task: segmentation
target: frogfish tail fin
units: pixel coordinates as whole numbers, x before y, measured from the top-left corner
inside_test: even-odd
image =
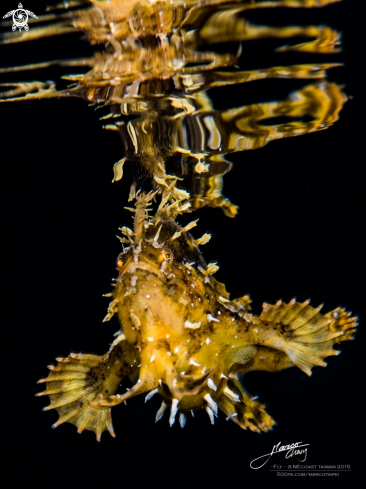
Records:
[[[221,395],[217,400],[218,406],[226,415],[228,420],[230,419],[244,429],[250,429],[251,431],[259,433],[263,431],[265,432],[271,430],[275,422],[265,409],[265,405],[256,400],[256,397],[252,397],[244,388],[238,376],[234,374],[231,374],[226,386]]]

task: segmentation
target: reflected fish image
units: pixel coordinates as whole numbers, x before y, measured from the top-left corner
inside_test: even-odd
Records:
[[[112,292],[105,295],[111,299],[104,322],[117,315],[120,327],[106,355],[72,353],[66,357],[57,357],[57,365],[49,365],[50,374],[38,383],[46,383],[46,389],[36,396],[48,395],[52,401],[44,410],[55,409],[60,416],[53,428],[65,422],[73,423],[79,432],[91,429],[99,442],[105,430],[115,437],[110,409],[142,393],[147,401],[157,393],[163,402],[156,415],[157,422],[168,408],[170,427],[178,417],[181,427],[185,427],[186,415],[204,409],[213,425],[219,411],[242,428],[260,433],[271,430],[274,424],[264,405],[244,389],[243,374],[254,371],[278,372],[295,366],[310,376],[314,366],[326,366],[325,357],[340,354],[333,345],[354,338],[358,320],[341,306],[325,314],[305,300],[264,304],[260,315],[252,314],[249,294],[232,301],[224,285],[212,277],[219,268],[217,263],[206,263],[200,250],[212,237],[207,233],[197,239],[190,233],[199,219],[180,226],[177,219],[205,207],[218,208],[228,217],[235,218],[239,207],[222,193],[224,176],[233,169],[230,154],[244,154],[273,142],[329,129],[339,118],[347,97],[341,85],[328,79],[328,72],[343,65],[335,62],[287,64],[244,70],[247,46],[265,39],[294,43],[277,46],[276,52],[299,55],[330,57],[341,50],[341,34],[326,25],[270,26],[249,21],[249,12],[276,9],[313,9],[315,19],[317,9],[333,4],[340,0],[202,0],[74,0],[53,5],[30,22],[28,32],[4,32],[0,45],[46,40],[60,35],[66,45],[70,36],[79,33],[95,50],[94,54],[83,57],[56,59],[0,69],[0,75],[11,77],[57,67],[66,71],[60,80],[8,81],[0,84],[0,103],[18,103],[34,100],[80,98],[98,111],[104,128],[118,133],[124,152],[111,169],[112,183],[118,186],[128,164],[131,177],[129,195],[121,195],[123,202],[132,202],[133,227],[121,226],[119,239],[123,248],[116,261],[117,273]],[[236,107],[217,107],[209,92],[239,85],[244,94],[246,87],[262,80],[292,80],[300,85],[282,98],[244,104],[238,99]],[[133,383],[132,387],[122,393],[121,384],[126,377]]]

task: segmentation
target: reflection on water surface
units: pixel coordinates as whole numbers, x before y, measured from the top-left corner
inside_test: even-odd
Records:
[[[31,65],[1,69],[2,74],[31,71],[57,65],[74,70],[78,66],[83,73],[63,76],[73,84],[64,89],[53,82],[36,81],[17,83],[11,81],[1,94],[2,101],[11,101],[61,97],[80,97],[103,110],[104,128],[118,132],[123,141],[124,154],[114,167],[114,182],[121,179],[125,162],[132,163],[134,179],[128,200],[133,199],[138,189],[159,189],[163,199],[180,200],[189,199],[188,211],[204,206],[221,207],[225,214],[233,218],[238,208],[222,195],[223,177],[232,167],[228,157],[230,153],[260,148],[273,140],[306,134],[327,128],[337,120],[346,98],[339,85],[326,81],[327,70],[340,64],[329,62],[329,55],[339,51],[340,34],[327,26],[267,26],[251,22],[246,18],[252,10],[281,8],[290,9],[324,7],[338,0],[225,1],[221,0],[202,1],[116,0],[111,1],[86,0],[59,3],[32,22],[28,33],[7,31],[1,43],[14,43],[62,35],[66,46],[69,34],[79,30],[90,43],[104,48],[90,57],[47,61]],[[244,105],[238,100],[235,108],[217,110],[209,95],[210,89],[231,86],[270,78],[305,80],[303,87],[290,93],[285,98]],[[264,66],[260,69],[242,70],[245,65],[246,42],[267,38],[278,39],[277,51],[298,51],[299,64],[280,66]],[[327,55],[326,63],[302,64],[303,53]],[[273,15],[276,25],[281,17]]]

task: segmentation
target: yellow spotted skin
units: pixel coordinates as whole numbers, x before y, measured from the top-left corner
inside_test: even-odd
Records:
[[[147,208],[155,194],[141,195],[136,200],[133,230],[123,227],[121,241],[130,245],[117,258],[118,275],[115,284],[105,321],[117,314],[121,327],[109,351],[102,357],[80,354],[61,359],[46,380],[48,389],[39,395],[50,395],[51,404],[47,409],[56,408],[61,416],[56,425],[66,421],[74,423],[80,432],[84,429],[94,430],[98,439],[105,428],[114,436],[110,412],[111,408],[136,395],[146,393],[148,399],[155,394],[161,395],[162,403],[155,420],[160,419],[166,409],[170,409],[169,423],[173,424],[178,414],[181,427],[185,424],[185,413],[204,408],[213,423],[219,409],[242,428],[258,432],[270,430],[275,422],[266,412],[264,406],[246,392],[239,376],[254,370],[276,372],[296,365],[310,376],[312,366],[325,366],[324,358],[340,353],[332,347],[336,342],[353,339],[358,320],[339,308],[325,315],[309,305],[309,300],[298,304],[294,299],[287,304],[280,302],[273,306],[264,303],[260,317],[250,314],[250,300],[248,296],[231,301],[225,287],[211,276],[219,268],[214,264],[206,264],[199,249],[198,243],[189,232],[196,222],[182,228],[175,221],[181,209],[179,202],[162,202],[155,216],[150,219]],[[118,386],[126,375],[135,385],[129,390],[118,394]]]

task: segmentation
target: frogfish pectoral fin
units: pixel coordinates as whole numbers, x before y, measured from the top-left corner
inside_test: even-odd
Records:
[[[309,305],[309,300],[299,304],[293,300],[288,304],[279,301],[276,305],[264,304],[262,313],[257,323],[253,325],[253,337],[256,339],[256,343],[271,347],[285,352],[293,363],[310,376],[312,366],[327,366],[324,360],[327,356],[338,355],[340,351],[333,349],[333,345],[341,341],[353,339],[357,322],[357,317],[353,317],[343,309],[339,308],[324,315],[319,312],[322,306],[314,308]]]
[[[113,437],[115,436],[113,428],[110,408],[96,409],[92,406],[93,401],[97,401],[101,394],[107,395],[115,393],[121,381],[125,375],[130,375],[133,369],[132,365],[137,365],[138,360],[135,356],[135,352],[128,346],[118,344],[105,355],[101,356],[84,354],[72,354],[65,358],[57,358],[58,362],[56,366],[51,365],[48,367],[51,371],[48,377],[39,381],[39,383],[46,383],[47,389],[36,396],[48,395],[51,401],[50,405],[44,408],[44,410],[56,409],[59,414],[59,419],[53,426],[54,428],[65,422],[73,423],[77,428],[78,434],[86,429],[94,432],[99,442],[103,431],[108,430]]]

